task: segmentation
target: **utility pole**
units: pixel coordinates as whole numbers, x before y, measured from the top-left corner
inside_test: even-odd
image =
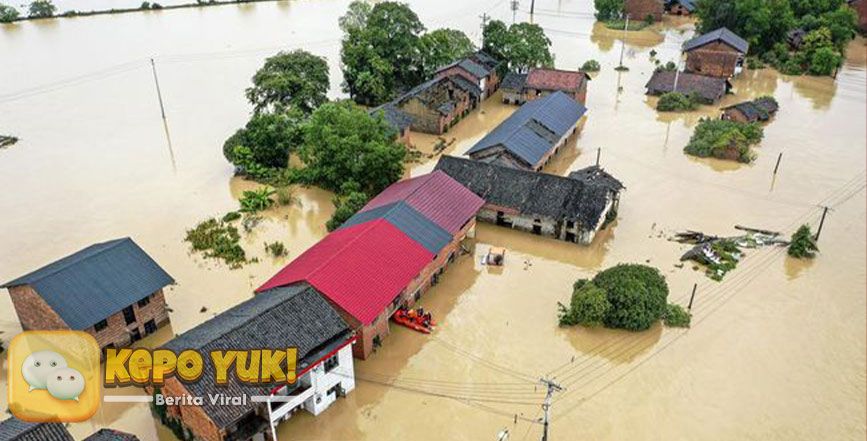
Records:
[[[515,24],[516,20],[516,12],[518,11],[519,7],[519,0],[512,0],[510,4],[511,6],[511,10],[513,14],[513,24]]]
[[[695,283],[693,287],[688,306],[688,311],[692,311],[691,310],[693,303],[694,298],[696,293],[697,287],[697,283]]]
[[[622,41],[619,64],[617,68],[618,71],[626,70],[625,66],[623,66],[623,60],[625,49],[625,45],[628,33],[629,17],[627,14],[626,18],[624,30],[624,36]]]
[[[162,119],[165,120],[166,118],[163,101],[161,96],[161,92],[157,74],[155,67],[155,63],[153,57],[150,60],[152,66],[152,70],[154,79],[160,107]]]
[[[600,163],[601,149],[602,148],[597,148],[596,163],[596,167],[598,167]]]
[[[827,206],[823,206],[823,211],[819,226],[814,238],[814,241],[818,241],[820,234],[822,230],[827,213],[829,209],[829,207]]]
[[[531,0],[531,6],[530,11],[531,17],[534,14],[535,0]]]
[[[486,26],[487,22],[491,17],[485,12],[483,12],[483,13],[480,17],[482,21],[481,25],[482,33],[482,46],[483,48],[485,43],[484,38],[484,33]]]
[[[551,405],[551,400],[554,392],[558,392],[563,390],[561,386],[554,382],[545,378],[541,378],[539,381],[547,387],[545,402],[542,407],[544,411],[543,433],[540,441],[549,441],[549,412]]]
[[[781,152],[780,152],[777,159],[773,174],[776,175],[778,171],[783,153]]]

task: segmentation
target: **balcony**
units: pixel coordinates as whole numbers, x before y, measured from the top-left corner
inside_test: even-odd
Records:
[[[272,405],[271,417],[272,421],[278,421],[291,412],[300,406],[308,399],[314,395],[314,389],[310,386],[300,387],[292,391],[287,395],[275,395],[271,397],[271,407]]]

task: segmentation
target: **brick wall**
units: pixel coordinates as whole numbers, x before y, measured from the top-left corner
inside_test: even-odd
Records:
[[[454,111],[447,115],[442,115],[433,104],[428,104],[415,97],[409,98],[397,106],[403,111],[413,116],[412,130],[424,133],[441,134],[447,130],[452,121],[462,116],[470,107],[470,97],[469,93],[459,88],[449,81],[444,81],[443,83],[433,86],[429,93],[439,98],[431,101],[438,102],[446,100],[450,90],[457,105]]]
[[[192,430],[197,438],[206,441],[221,441],[223,437],[222,433],[200,406],[186,406],[174,405],[172,406],[166,406],[167,414],[171,417],[179,419],[184,425]],[[193,396],[179,380],[175,376],[165,380],[165,384],[161,389],[161,393],[166,396],[176,397],[180,397],[184,395]],[[145,388],[150,395],[154,390],[150,387]]]
[[[624,0],[623,5],[623,12],[632,20],[646,20],[648,16],[652,16],[655,21],[661,21],[664,9],[664,0]]]
[[[23,330],[66,330],[70,328],[51,307],[44,301],[42,297],[33,290],[30,285],[21,285],[8,288],[15,310],[21,324]]]
[[[122,311],[117,312],[106,319],[108,326],[97,332],[93,325],[84,330],[94,336],[101,348],[111,345],[115,347],[123,347],[131,344],[132,332],[137,329],[142,337],[146,336],[145,323],[153,319],[158,328],[168,323],[169,317],[167,312],[163,290],[161,289],[148,297],[149,303],[141,308],[136,301],[132,306],[135,313],[136,322],[127,325]]]
[[[703,75],[727,78],[734,75],[737,63],[741,56],[735,49],[724,43],[717,41],[692,50],[687,53],[686,71]]]

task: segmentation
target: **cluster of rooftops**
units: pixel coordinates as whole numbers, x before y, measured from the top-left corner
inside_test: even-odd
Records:
[[[72,436],[66,428],[64,424],[58,423],[32,423],[20,421],[14,417],[0,422],[0,440],[5,441],[75,441]],[[83,441],[139,441],[139,438],[134,435],[111,429],[101,429],[84,439]]]

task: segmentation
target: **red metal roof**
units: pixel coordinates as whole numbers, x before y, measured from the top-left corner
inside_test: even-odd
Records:
[[[335,231],[299,256],[255,291],[259,292],[303,281],[310,284],[326,297],[364,324],[370,324],[428,263],[433,259],[434,255],[385,220],[379,219]]]
[[[364,212],[385,205],[400,201],[404,201],[413,208],[445,230],[453,234],[460,230],[465,223],[474,217],[485,201],[443,172],[438,170],[431,173],[395,183],[386,189],[370,201],[360,212]]]
[[[525,83],[525,87],[543,90],[560,90],[573,92],[578,90],[584,81],[586,81],[586,74],[578,71],[571,71],[535,68],[530,70]]]

